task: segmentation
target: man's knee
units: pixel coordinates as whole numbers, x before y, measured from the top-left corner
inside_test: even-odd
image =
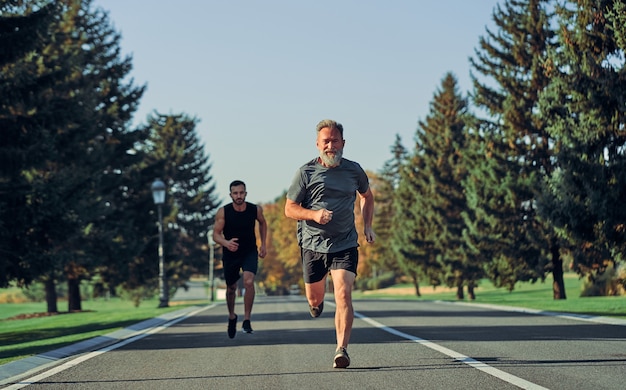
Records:
[[[243,281],[244,287],[249,288],[247,287],[253,286],[255,277],[255,274],[251,272],[247,271],[246,270],[243,274]]]
[[[254,280],[253,278],[249,280],[244,280],[243,287],[247,290],[254,289]]]
[[[317,282],[311,283],[305,283],[305,291],[307,298],[317,300],[323,300],[325,293],[325,279]]]
[[[336,288],[334,292],[335,299],[337,302],[337,304],[341,304],[350,305],[352,301],[352,295],[350,290],[345,288]]]

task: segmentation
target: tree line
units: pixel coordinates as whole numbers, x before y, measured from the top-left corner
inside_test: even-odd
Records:
[[[466,97],[459,93],[455,76],[447,73],[433,98],[428,116],[418,124],[413,151],[406,151],[398,141],[392,148],[394,160],[382,174],[394,190],[390,245],[398,261],[415,282],[423,280],[456,288],[458,299],[464,298],[464,286],[471,299],[478,281],[486,277],[497,286],[513,290],[516,282],[544,280],[550,272],[553,277],[553,298],[566,299],[563,281],[563,258],[570,259],[571,269],[589,280],[589,294],[606,295],[623,291],[625,277],[617,271],[624,259],[626,210],[623,204],[626,187],[625,155],[626,69],[625,2],[609,0],[554,1],[546,0],[508,0],[495,8],[493,14],[494,30],[487,29],[470,61],[473,89]]]
[[[512,291],[516,283],[543,281],[552,273],[553,298],[566,299],[563,277],[564,264],[589,281],[591,294],[615,294],[626,282],[618,267],[624,263],[626,207],[623,203],[626,181],[624,146],[626,99],[626,4],[615,0],[507,0],[493,10],[494,28],[481,37],[470,61],[473,88],[464,95],[453,73],[445,74],[433,96],[427,116],[419,121],[410,149],[398,135],[390,149],[390,158],[377,173],[369,172],[376,199],[375,226],[377,245],[361,245],[358,288],[376,288],[385,280],[408,276],[419,296],[421,284],[455,287],[457,299],[475,298],[475,289],[483,278]],[[146,88],[129,79],[133,58],[120,56],[120,35],[112,29],[107,13],[92,6],[91,0],[5,0],[0,5],[0,286],[45,284],[48,311],[57,311],[56,288],[61,281],[67,284],[70,310],[80,310],[80,281],[87,280],[111,293],[123,292],[138,300],[156,293],[157,222],[149,185],[159,177],[168,185],[164,216],[167,277],[172,290],[182,286],[193,273],[204,273],[208,266],[206,233],[210,230],[218,206],[209,158],[195,131],[199,119],[183,114],[151,113],[144,124],[133,128],[130,121]],[[258,279],[268,292],[302,281],[294,223],[283,216],[285,193],[270,204],[263,205],[268,223],[268,255],[261,262]]]
[[[13,284],[26,287],[37,281],[44,285],[48,312],[56,312],[58,282],[67,283],[68,311],[81,310],[80,281],[90,279],[102,294],[125,294],[137,301],[154,294],[158,273],[155,260],[158,242],[156,211],[149,188],[154,179],[161,178],[168,186],[164,215],[167,277],[173,289],[183,285],[190,275],[206,268],[206,233],[212,224],[217,201],[210,171],[211,165],[195,130],[198,120],[183,113],[166,115],[153,112],[142,125],[132,129],[131,120],[145,89],[129,78],[133,58],[120,55],[120,35],[112,28],[107,12],[93,7],[91,0],[31,1],[10,0],[0,2],[0,207],[0,288]]]

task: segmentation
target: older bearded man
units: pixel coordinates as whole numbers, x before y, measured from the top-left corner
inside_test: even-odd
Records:
[[[352,289],[356,276],[358,261],[358,236],[355,225],[354,206],[357,194],[359,194],[366,241],[370,243],[374,242],[375,235],[372,229],[374,206],[374,197],[370,188],[367,175],[358,163],[343,158],[343,151],[345,144],[342,125],[332,120],[323,120],[317,126],[317,136],[316,145],[319,151],[319,156],[300,167],[292,181],[286,196],[285,215],[298,221],[297,235],[301,251],[306,295],[311,317],[319,317],[323,310],[326,280],[329,271],[332,277],[336,307],[335,322],[337,346],[333,361],[333,368],[345,368],[349,366],[350,360],[347,350],[354,318],[352,302]]]

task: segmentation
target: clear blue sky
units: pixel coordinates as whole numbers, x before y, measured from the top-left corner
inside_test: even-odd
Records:
[[[323,118],[335,119],[344,125],[345,157],[360,163],[364,169],[377,173],[391,156],[390,149],[397,133],[401,136],[404,146],[411,151],[418,122],[428,114],[430,103],[446,72],[452,72],[459,81],[460,92],[466,93],[471,90],[469,57],[473,56],[480,36],[486,36],[486,27],[493,28],[492,15],[498,0],[331,0],[313,1],[285,0],[95,0],[94,5],[107,11],[115,29],[122,34],[121,51],[134,57],[132,75],[137,85],[147,84],[147,88],[134,119],[135,124],[144,123],[148,115],[155,110],[163,114],[187,114],[200,120],[196,129],[212,165],[211,171],[220,200],[228,203],[228,184],[235,179],[246,181],[249,201],[259,203],[272,202],[287,189],[297,168],[317,155],[315,125]]]

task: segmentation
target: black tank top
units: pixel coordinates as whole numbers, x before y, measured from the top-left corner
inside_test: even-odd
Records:
[[[255,232],[257,212],[257,206],[246,201],[246,209],[240,212],[235,210],[232,203],[224,206],[225,225],[223,231],[224,237],[228,240],[234,237],[238,238],[239,249],[235,252],[232,252],[226,249],[223,250],[223,259],[240,257],[257,250]]]

